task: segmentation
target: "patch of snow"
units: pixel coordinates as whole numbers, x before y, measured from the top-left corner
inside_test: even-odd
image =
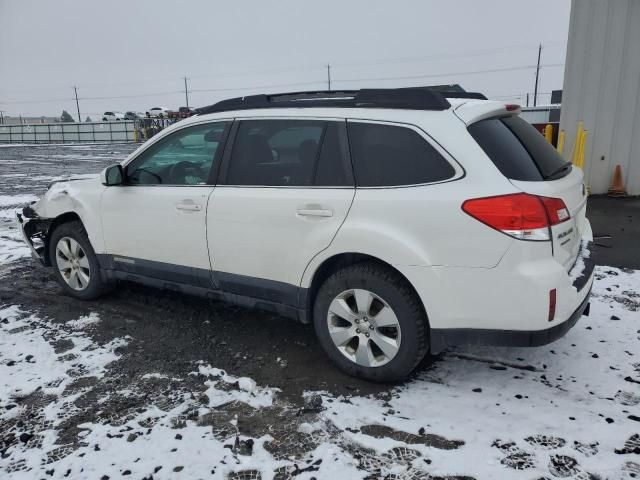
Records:
[[[140,378],[145,379],[165,379],[169,378],[168,376],[160,373],[148,373],[146,374],[145,374]]]
[[[89,315],[81,317],[77,319],[66,322],[66,326],[71,328],[74,330],[82,330],[88,327],[96,324],[100,322],[100,316],[95,312],[91,312]]]
[[[4,209],[0,211],[0,265],[7,264],[19,259],[30,256],[31,252],[29,248],[23,240],[22,235],[19,231],[15,218],[15,211],[12,209]],[[0,196],[0,199],[4,197]]]
[[[118,356],[113,351],[127,343],[125,339],[116,339],[102,346],[95,346],[91,339],[84,334],[66,331],[64,327],[44,321],[36,316],[23,311],[17,305],[0,307],[0,374],[0,406],[16,397],[24,397],[39,389],[48,394],[60,395],[73,379],[68,375],[68,371],[82,367],[83,376],[92,376],[100,378],[104,375],[106,365],[115,360]],[[72,342],[72,347],[66,352],[64,357],[58,356],[46,338],[53,334],[64,335],[65,339]],[[6,410],[0,414],[0,419],[15,414],[15,410]]]
[[[38,200],[37,196],[30,194],[26,194],[22,195],[0,195],[0,207],[5,207],[18,206],[22,204],[34,202]]]
[[[209,399],[209,407],[215,407],[231,401],[239,401],[247,404],[255,408],[267,407],[272,405],[274,400],[275,394],[280,390],[276,388],[258,387],[255,381],[247,377],[236,377],[228,374],[223,370],[211,366],[200,362],[197,372],[192,372],[192,375],[203,375],[210,378],[204,383],[210,388],[205,392]],[[216,388],[220,382],[231,384],[237,384],[239,390],[229,390]]]
[[[591,253],[589,249],[589,244],[586,240],[582,240],[580,247],[578,256],[574,265],[570,271],[569,276],[572,283],[580,277],[581,277],[586,267],[585,261],[584,260],[589,258]]]

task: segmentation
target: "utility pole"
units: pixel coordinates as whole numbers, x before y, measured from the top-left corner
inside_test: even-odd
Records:
[[[0,125],[4,124],[4,120],[3,113],[5,112],[0,110]]]
[[[529,94],[527,91],[526,96],[526,106],[529,107]]]
[[[534,89],[533,106],[535,107],[537,104],[538,84],[539,80],[540,65],[542,44],[540,43],[539,45],[536,72],[535,85]]]
[[[74,86],[73,88],[75,93],[75,97],[77,109],[78,121],[80,123],[82,122],[81,119],[79,105],[78,97],[77,92],[77,86]]]
[[[330,64],[327,64],[327,77],[328,87],[328,91],[331,91],[331,69]]]
[[[188,90],[188,86],[187,81],[188,79],[185,75],[184,78],[184,87],[185,95],[186,107],[189,107]]]

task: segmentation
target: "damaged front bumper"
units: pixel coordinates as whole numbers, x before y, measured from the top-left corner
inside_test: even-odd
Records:
[[[16,211],[16,220],[22,234],[23,239],[30,249],[33,258],[39,260],[43,265],[47,265],[47,261],[45,249],[46,245],[46,239],[51,221],[47,219],[41,219],[36,213],[30,205],[24,207],[20,210]]]

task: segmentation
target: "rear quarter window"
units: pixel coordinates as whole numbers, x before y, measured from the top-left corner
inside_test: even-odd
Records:
[[[420,135],[410,128],[398,126],[372,123],[348,122],[349,141],[357,185],[363,187],[412,185],[439,182],[452,178],[456,174],[453,166],[432,146]]]
[[[475,140],[504,176],[512,180],[525,181],[542,181],[560,178],[568,174],[571,170],[570,166],[555,149],[534,127],[520,117],[510,117],[485,119],[470,125],[467,129]]]

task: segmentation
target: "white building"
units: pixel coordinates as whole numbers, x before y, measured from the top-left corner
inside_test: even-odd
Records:
[[[640,195],[640,0],[572,0],[560,128],[566,131],[566,140],[564,154],[567,159],[571,158],[578,122],[583,121],[584,127],[588,132],[584,168],[592,193],[606,193],[611,183],[615,166],[620,164],[627,192],[632,195]]]

